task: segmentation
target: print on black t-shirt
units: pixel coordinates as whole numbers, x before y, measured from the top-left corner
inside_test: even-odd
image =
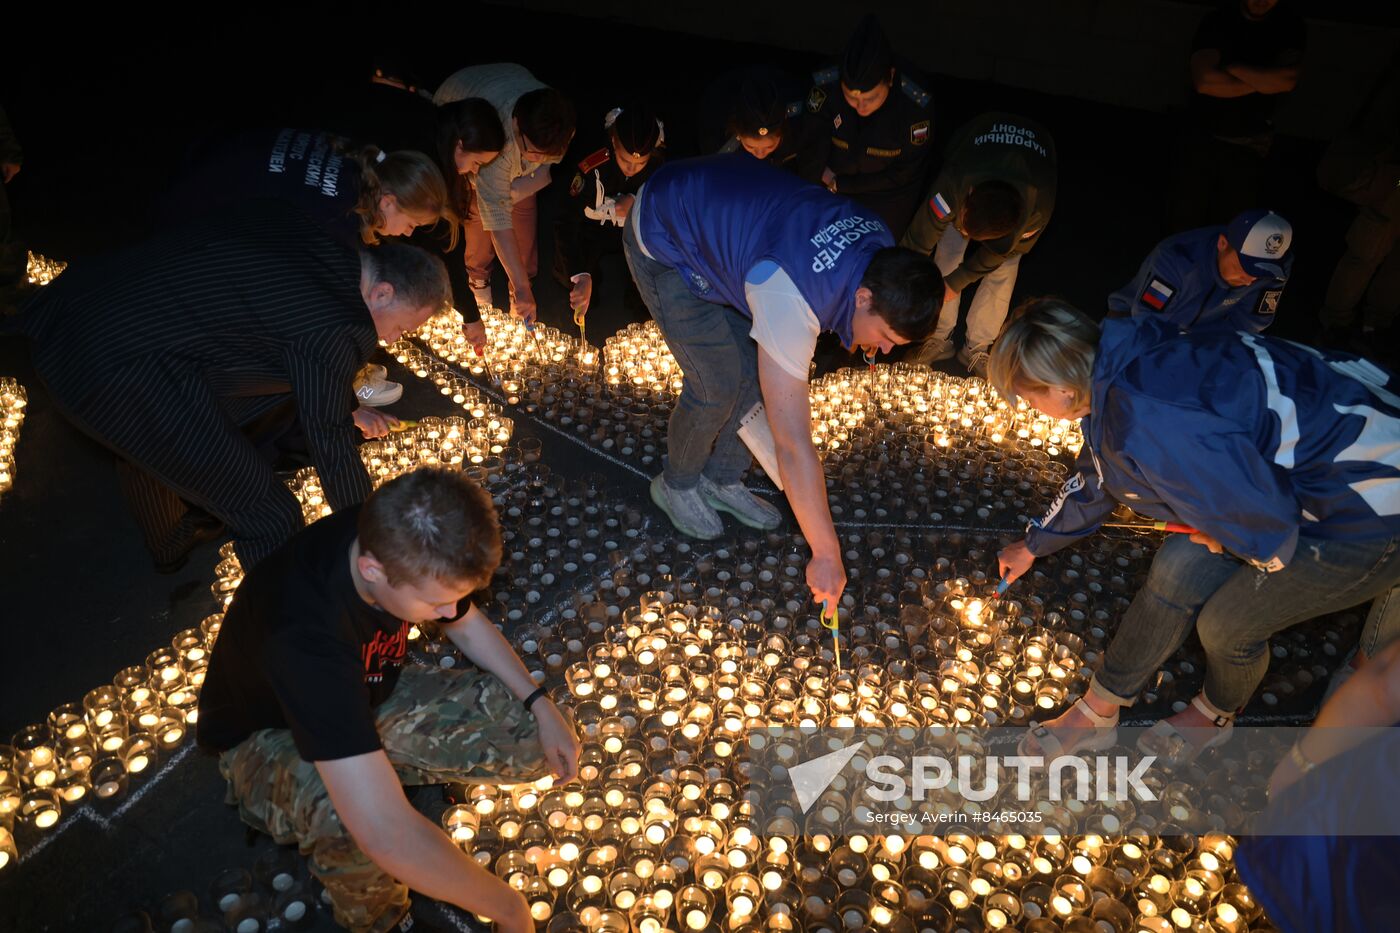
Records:
[[[375,632],[371,640],[363,645],[362,654],[365,672],[365,683],[370,684],[377,684],[383,681],[386,667],[398,668],[402,666],[406,654],[410,624],[402,621],[397,631],[391,633],[382,629]]]

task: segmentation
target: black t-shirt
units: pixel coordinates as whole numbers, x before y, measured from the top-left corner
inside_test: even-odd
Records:
[[[410,624],[366,603],[356,591],[351,576],[350,549],[357,535],[358,506],[338,511],[298,533],[246,576],[227,611],[201,692],[197,735],[200,747],[215,753],[230,749],[258,730],[289,727],[301,758],[310,761],[333,760],[374,752],[381,747],[374,711],[394,690],[406,654]],[[471,607],[471,595],[459,602],[459,618]]]
[[[1192,54],[1207,48],[1220,51],[1220,69],[1235,64],[1257,67],[1279,67],[1300,63],[1306,39],[1306,25],[1300,13],[1285,0],[1259,20],[1247,19],[1240,10],[1239,0],[1223,0],[1221,7],[1204,18],[1193,37]],[[1193,97],[1193,106],[1203,129],[1212,135],[1228,138],[1244,138],[1273,132],[1273,116],[1279,95],[1253,93],[1233,98],[1219,98],[1197,93]]]

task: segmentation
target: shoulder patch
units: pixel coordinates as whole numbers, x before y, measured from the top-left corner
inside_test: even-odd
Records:
[[[924,145],[928,140],[930,133],[930,120],[924,120],[912,124],[910,132],[910,142],[914,145]]]
[[[934,196],[929,201],[929,206],[937,219],[941,221],[946,219],[951,213],[951,207],[941,193],[935,192]]]
[[[1266,290],[1262,292],[1260,299],[1254,311],[1255,314],[1266,316],[1271,316],[1276,314],[1279,301],[1281,297],[1283,288]]]
[[[921,108],[927,108],[931,99],[930,94],[917,83],[905,75],[900,76],[900,86],[905,95]]]
[[[589,155],[579,163],[579,171],[586,174],[603,165],[611,159],[611,152],[606,146]]]
[[[568,190],[570,197],[577,197],[583,190],[585,183],[585,178],[583,172],[579,172],[575,174]]]
[[[793,118],[799,116],[802,110],[802,102],[800,100],[790,102],[786,109],[786,116],[789,118]]]
[[[827,98],[827,94],[819,85],[812,88],[807,99],[807,108],[812,113],[816,113],[820,112]]]
[[[833,65],[816,71],[812,73],[813,82],[818,86],[832,84],[836,83],[839,79],[839,66]]]
[[[1139,299],[1145,304],[1158,311],[1163,310],[1174,295],[1175,287],[1156,277],[1152,277]]]

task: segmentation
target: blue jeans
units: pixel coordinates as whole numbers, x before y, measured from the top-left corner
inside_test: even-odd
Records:
[[[740,421],[760,398],[757,369],[757,346],[749,335],[752,323],[732,308],[695,297],[676,269],[648,258],[636,242],[633,211],[623,229],[624,256],[640,293],[684,374],[684,386],[669,422],[667,459],[664,474],[667,484],[676,489],[694,489],[703,473],[719,486],[739,482],[751,463],[751,454],[737,434]]]
[[[1266,673],[1269,663],[1268,638],[1300,622],[1374,599],[1362,637],[1361,649],[1369,655],[1400,634],[1400,600],[1390,593],[1400,582],[1400,536],[1358,541],[1300,537],[1293,560],[1282,570],[1265,574],[1227,554],[1217,555],[1183,535],[1171,535],[1158,550],[1143,588],[1136,594],[1105,654],[1103,668],[1095,674],[1090,688],[1102,698],[1127,706],[1195,627],[1207,657],[1204,697],[1215,708],[1230,711],[1244,707]]]

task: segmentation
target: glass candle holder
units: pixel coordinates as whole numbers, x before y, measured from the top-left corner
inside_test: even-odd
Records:
[[[53,738],[48,723],[36,723],[25,727],[16,733],[12,741],[12,754],[15,765],[24,783],[35,788],[46,788],[53,784],[57,777],[59,763]]]
[[[298,884],[301,874],[301,862],[293,850],[279,846],[268,850],[261,854],[255,862],[252,871],[253,876],[258,885],[274,895],[278,895],[288,891]]]
[[[0,873],[18,862],[18,849],[13,835],[6,820],[0,819]]]
[[[130,730],[122,743],[119,753],[125,765],[127,773],[137,775],[144,773],[156,762],[158,754],[158,745],[155,739],[150,733],[139,730]]]
[[[252,896],[253,880],[250,872],[242,868],[233,868],[220,871],[210,884],[209,900],[219,912],[227,916]]]
[[[272,903],[271,914],[279,924],[280,929],[307,930],[314,928],[317,923],[316,899],[308,887],[299,881],[277,895]]]
[[[128,776],[125,762],[119,754],[99,754],[93,761],[88,774],[89,783],[95,796],[103,801],[119,795],[127,788]]]
[[[269,902],[259,894],[254,892],[245,895],[237,906],[225,912],[225,923],[231,933],[265,933],[269,926]]]
[[[55,742],[61,745],[67,743],[80,741],[86,738],[88,731],[84,710],[80,703],[69,703],[55,709],[49,714],[48,721],[50,732]]]
[[[23,795],[16,815],[18,824],[30,830],[41,831],[51,828],[58,822],[61,815],[61,799],[57,791],[46,788],[32,788]]]
[[[180,890],[169,894],[162,898],[158,906],[155,918],[157,922],[159,933],[192,933],[199,918],[200,912],[198,896],[188,890]]]

